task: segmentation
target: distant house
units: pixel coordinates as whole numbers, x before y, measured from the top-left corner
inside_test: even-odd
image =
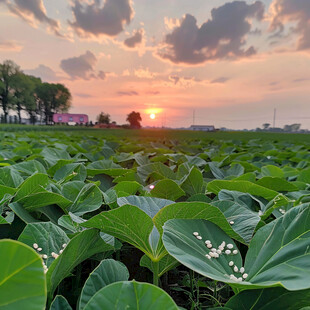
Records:
[[[80,124],[84,124],[88,123],[88,115],[84,114],[72,114],[66,113],[62,114],[56,113],[53,116],[53,121],[55,124],[60,123],[68,123],[72,122]]]
[[[215,127],[212,125],[191,125],[190,130],[199,131],[207,131],[211,132],[215,131]]]

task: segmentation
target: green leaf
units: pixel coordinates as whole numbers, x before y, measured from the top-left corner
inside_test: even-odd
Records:
[[[262,197],[268,200],[270,200],[279,194],[276,191],[270,190],[262,186],[254,184],[254,183],[248,181],[238,180],[240,181],[228,180],[215,180],[208,183],[207,188],[210,192],[217,194],[223,189],[234,191],[237,191],[245,193],[249,193],[249,194]]]
[[[164,207],[166,206],[175,203],[171,200],[170,200],[152,197],[138,196],[131,195],[133,196],[123,197],[117,198],[117,204],[120,206],[129,205],[136,206],[147,214],[152,218]]]
[[[222,254],[217,258],[208,259],[206,256],[210,251],[205,244],[205,240],[210,240],[212,244],[213,248],[217,248],[221,245],[223,241],[227,244],[232,244],[234,249],[237,248],[235,244],[219,227],[212,223],[205,220],[192,220],[174,219],[166,222],[164,226],[163,242],[168,253],[184,265],[198,273],[215,280],[227,283],[232,283],[236,282],[230,279],[231,274],[237,275],[229,265],[230,260],[231,261],[240,268],[242,264],[242,259],[239,250],[236,255],[230,254],[231,255]],[[192,234],[197,231],[203,240],[199,240]]]
[[[53,301],[50,307],[50,310],[72,310],[72,308],[69,304],[67,300],[62,296],[61,295],[57,295]]]
[[[20,235],[18,241],[22,242],[26,244],[31,247],[33,247],[33,244],[37,244],[42,250],[37,253],[42,255],[46,254],[48,258],[43,260],[48,268],[54,260],[52,256],[52,252],[59,254],[60,251],[63,250],[63,245],[68,243],[70,239],[67,236],[64,231],[54,224],[50,222],[43,222],[39,223],[32,223],[28,224]]]
[[[104,174],[112,176],[117,176],[122,175],[130,171],[130,170],[122,168],[120,165],[116,164],[111,160],[102,160],[91,163],[87,167],[87,172],[88,176],[92,176],[100,174]]]
[[[84,214],[88,212],[91,212],[100,208],[103,202],[102,197],[102,195],[100,189],[94,184],[90,183],[85,185],[80,190],[72,205],[68,206],[67,210],[72,213],[79,216]]]
[[[142,185],[137,182],[133,181],[124,181],[120,182],[116,185],[115,185],[113,189],[115,190],[118,196],[119,197],[120,197],[119,193],[124,193],[128,194],[125,196],[131,195],[135,195],[138,190],[142,189]]]
[[[22,198],[17,202],[21,204],[22,204],[25,209],[31,211],[33,211],[38,208],[54,204],[56,204],[62,208],[65,211],[67,207],[72,204],[72,201],[71,201],[60,195],[56,193],[46,191],[44,192],[34,193]]]
[[[181,184],[181,187],[186,193],[187,194],[191,196],[197,194],[202,193],[203,187],[203,177],[201,171],[195,167],[193,167],[190,171],[190,173],[186,176],[184,180]]]
[[[47,185],[49,181],[48,176],[45,174],[37,173],[27,178],[20,186],[15,196],[14,201],[18,201],[20,199],[32,194],[44,191],[44,189]]]
[[[0,200],[2,200],[6,194],[13,195],[15,194],[16,190],[17,189],[9,187],[2,185],[0,185]]]
[[[176,179],[176,176],[174,172],[167,166],[160,162],[156,162],[158,163],[153,163],[141,166],[137,168],[137,173],[139,177],[144,181],[142,182],[146,182],[150,175],[154,173],[158,174],[163,180],[164,178],[171,179]]]
[[[111,284],[98,291],[89,302],[84,309],[87,310],[110,309],[128,309],[137,310],[141,309],[164,310],[178,310],[177,306],[169,295],[161,289],[151,284],[145,283],[123,281]]]
[[[105,243],[99,235],[98,231],[94,229],[90,229],[77,234],[68,244],[65,248],[62,254],[56,259],[53,262],[50,266],[47,273],[46,272],[47,288],[48,294],[51,296],[61,281],[68,276],[73,269],[79,264],[93,255],[103,252],[107,251],[114,250],[113,246]]]
[[[15,171],[17,170],[12,169],[9,167],[5,167],[0,169],[0,185],[16,188],[24,181],[23,179],[18,172]]]
[[[152,249],[149,243],[149,238],[154,226],[151,217],[137,207],[129,205],[125,205],[107,212],[102,212],[81,225],[84,227],[92,228],[92,227],[100,229],[102,231],[118,238],[133,245],[148,255],[152,255]]]
[[[233,221],[235,223],[230,227],[240,236],[248,243],[250,243],[256,228],[261,219],[257,212],[252,211],[248,208],[244,207],[244,206],[232,201],[220,200],[222,201],[216,201],[211,204],[215,206],[220,209],[228,221],[229,222]],[[219,227],[223,227],[219,225]]]
[[[171,219],[205,219],[217,225],[223,229],[230,237],[235,239],[242,243],[246,243],[233,229],[225,216],[218,207],[206,203],[200,202],[182,202],[169,205],[160,210],[154,218],[155,225],[160,233],[161,235],[163,232],[163,227],[166,222]]]
[[[177,183],[172,180],[166,179],[162,180],[160,180],[155,186],[155,188],[151,190],[150,194],[154,197],[162,198],[172,200],[176,200],[181,197],[185,195],[185,193],[180,187]]]
[[[298,191],[298,187],[295,185],[287,181],[282,178],[276,177],[264,177],[260,179],[255,183],[257,184],[264,187],[268,188],[275,191]]]
[[[24,309],[25,310],[41,310],[45,308],[46,296],[46,286],[44,273],[41,259],[37,253],[27,246],[17,241],[3,239],[5,240],[0,240],[0,261],[2,262],[0,265],[0,308],[8,310]]]
[[[308,169],[303,169],[299,174],[297,178],[297,181],[305,182],[306,183],[310,183],[310,168],[306,168]]]
[[[263,177],[273,177],[284,178],[284,173],[281,168],[272,165],[268,165],[261,168],[261,173]]]
[[[85,180],[87,175],[86,169],[83,164],[75,163],[72,163],[65,165],[56,171],[54,175],[54,179],[57,181],[62,181],[62,180],[66,181],[71,180],[83,181]]]
[[[302,307],[309,305],[310,295],[310,290],[304,290],[291,292],[286,290],[282,288],[267,288],[269,289],[255,290],[247,290],[240,293],[232,297],[226,304],[226,306],[233,310],[247,309],[256,310],[270,310],[268,309],[277,310],[296,310]]]
[[[79,309],[82,310],[93,296],[102,288],[112,283],[120,281],[127,281],[129,277],[129,273],[125,265],[118,261],[111,259],[106,259],[101,262],[93,271],[89,276],[84,285],[81,292],[79,303]]]
[[[183,264],[197,272],[212,279],[229,283],[231,286],[243,289],[251,289],[281,286],[289,290],[294,291],[310,288],[310,266],[308,262],[310,258],[310,221],[308,220],[310,216],[310,204],[306,204],[291,209],[283,216],[259,229],[251,241],[244,265],[245,271],[248,275],[245,281],[240,282],[229,279],[229,274],[233,274],[237,277],[241,277],[241,273],[229,273],[230,270],[227,265],[227,255],[222,255],[217,259],[207,259],[205,256],[206,252],[206,248],[203,241],[208,238],[216,248],[221,242],[220,240],[226,241],[228,237],[222,230],[210,222],[199,220],[170,220],[165,224],[164,229],[163,241],[167,252]],[[239,253],[233,257],[234,264],[239,268],[243,265]],[[193,232],[199,232],[203,239],[199,240],[192,236]]]

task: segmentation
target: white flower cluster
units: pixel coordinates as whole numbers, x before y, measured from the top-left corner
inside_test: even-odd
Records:
[[[231,280],[238,281],[236,282],[241,282],[247,278],[248,276],[248,275],[245,271],[244,267],[241,267],[240,269],[235,265],[233,261],[230,261],[229,264],[230,267],[233,267],[233,271],[236,273],[240,273],[241,277],[237,277],[233,274],[232,274],[229,276]]]
[[[280,213],[284,215],[286,212],[285,210],[280,208],[280,210],[279,208]]]
[[[40,254],[41,258],[43,259],[42,264],[43,262],[44,273],[47,273],[48,270],[47,265],[46,265],[44,260],[47,260],[49,257],[47,254]],[[55,259],[57,259],[67,245],[68,244],[64,244],[63,243],[62,248],[59,252],[59,254],[52,252],[50,257],[52,257]],[[42,250],[42,249],[36,242],[35,244],[34,242],[33,247],[36,251],[41,252]]]
[[[218,248],[213,247],[212,242],[209,240],[205,240],[204,242],[207,248],[211,251],[205,255],[207,258],[211,260],[213,258],[217,259],[218,258],[222,255],[234,255],[238,254],[238,250],[234,249],[234,245],[229,243],[227,245],[225,241],[223,241],[218,247]],[[248,275],[245,271],[244,267],[238,268],[233,261],[229,261],[229,266],[232,267],[234,272],[236,273],[240,273],[241,277],[237,277],[233,274],[229,275],[230,279],[235,281],[240,282],[244,280],[248,277]],[[193,234],[198,240],[202,240],[202,238],[199,234],[198,232],[193,232]]]

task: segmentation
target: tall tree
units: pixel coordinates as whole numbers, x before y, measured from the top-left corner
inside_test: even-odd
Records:
[[[36,87],[36,92],[38,100],[38,108],[44,115],[44,119],[47,125],[52,122],[52,118],[54,113],[64,112],[68,111],[71,105],[71,94],[69,90],[62,84],[56,84],[42,83]]]
[[[127,115],[127,117],[126,122],[127,120],[130,124],[130,127],[135,129],[139,129],[141,128],[141,124],[140,123],[142,120],[141,116],[139,112],[132,111],[131,113]]]
[[[110,115],[107,113],[102,112],[97,116],[97,120],[99,124],[109,124],[110,122]]]
[[[21,72],[19,66],[14,63],[14,62],[10,60],[7,60],[0,64],[0,99],[1,105],[4,115],[4,122],[7,123],[8,117],[9,109],[13,107],[14,103],[14,81],[16,77],[16,75],[20,73]]]
[[[35,117],[37,111],[35,91],[36,86],[41,83],[40,79],[21,73],[17,73],[14,78],[13,81],[14,96],[13,100],[14,104],[14,108],[17,112],[18,118],[18,122],[21,123],[21,111],[24,110],[28,113],[31,121],[33,124],[35,121],[34,117]]]

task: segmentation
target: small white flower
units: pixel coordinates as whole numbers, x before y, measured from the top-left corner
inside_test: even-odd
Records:
[[[198,240],[202,240],[202,237],[200,236],[196,236],[196,237]]]
[[[208,244],[207,246],[210,250],[212,248],[212,244]]]
[[[229,255],[230,253],[231,255],[231,250],[225,250],[225,254]]]
[[[230,265],[232,267],[234,264],[233,260],[232,262],[231,260],[229,263],[229,267]]]
[[[235,280],[236,282],[237,278],[232,274],[231,273],[230,278],[231,280]]]
[[[61,246],[64,248],[68,245],[66,243]]]
[[[209,259],[211,259],[211,256],[208,254],[204,255]]]
[[[221,254],[223,252],[220,250],[216,250],[217,255],[218,254]]]
[[[151,184],[150,186],[149,184],[149,187],[151,190],[155,188],[155,185]]]
[[[217,253],[213,253],[213,257],[216,258],[220,257],[219,256],[219,254]]]
[[[62,254],[63,252],[63,250],[61,250],[60,249],[59,254]]]
[[[37,248],[37,251],[41,252],[42,250],[42,248]]]
[[[209,251],[209,255],[212,257],[214,257],[214,254],[216,253],[210,252]]]
[[[47,259],[49,257],[45,254],[42,255],[43,259]]]
[[[216,252],[217,250],[214,248],[211,249],[212,252]]]
[[[263,214],[263,213],[260,209],[258,212],[259,217],[260,216],[264,215]]]
[[[241,267],[240,269],[240,273],[243,274],[245,270],[244,267]]]
[[[233,244],[227,244],[227,248],[230,249],[234,248],[233,247]]]
[[[206,240],[205,243],[206,245],[211,244],[211,241],[210,240]]]
[[[242,279],[246,279],[248,276],[248,274],[244,273],[242,277],[244,278]]]
[[[237,266],[235,264],[234,268],[234,272],[238,272],[239,270]]]
[[[195,236],[198,236],[200,234],[197,232],[193,232],[194,237]],[[64,247],[64,246],[63,245],[63,247]]]
[[[239,282],[243,281],[242,280],[242,277],[240,277],[236,280]]]
[[[221,251],[225,250],[224,249],[224,246],[221,245],[217,248]]]
[[[238,254],[238,252],[239,251],[235,250],[232,252],[234,255]]]
[[[222,247],[225,247],[226,243],[224,240],[221,244]]]
[[[36,243],[34,243],[33,246],[34,249],[37,249],[38,248],[38,244]]]
[[[234,221],[232,221],[228,222],[232,225],[234,224]]]

